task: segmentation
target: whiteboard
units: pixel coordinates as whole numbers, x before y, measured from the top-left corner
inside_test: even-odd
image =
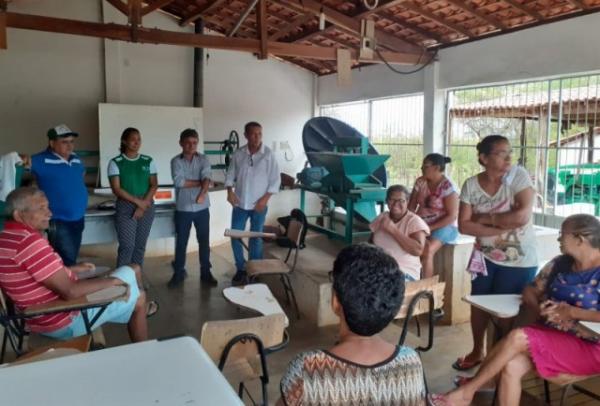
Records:
[[[128,127],[133,127],[139,129],[142,139],[142,144],[140,152],[153,158],[157,168],[159,185],[173,185],[170,170],[170,160],[181,151],[179,144],[179,135],[185,128],[193,128],[199,133],[199,151],[203,153],[203,117],[201,108],[162,106],[151,106],[120,104],[100,103],[98,108],[99,118],[99,153],[100,179],[101,187],[109,187],[107,169],[109,161],[119,154],[120,137],[124,129]]]

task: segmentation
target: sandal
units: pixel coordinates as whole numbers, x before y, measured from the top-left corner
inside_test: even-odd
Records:
[[[453,378],[453,383],[457,388],[463,386],[473,379],[473,377],[470,377],[462,375],[456,375],[454,379]]]
[[[427,404],[430,406],[452,406],[452,405],[446,397],[445,395],[437,394],[428,394],[427,397]]]
[[[459,357],[452,365],[453,368],[460,371],[463,371],[471,369],[481,364],[482,360],[472,361],[466,361],[465,358],[467,357]]]
[[[157,301],[153,300],[147,303],[146,310],[146,317],[149,318],[153,316],[158,312],[159,308],[159,304]]]

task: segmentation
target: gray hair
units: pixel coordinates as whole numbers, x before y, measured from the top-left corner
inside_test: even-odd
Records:
[[[23,212],[29,209],[29,201],[32,197],[39,196],[46,196],[41,190],[36,187],[19,187],[8,194],[6,201],[5,213],[10,217],[14,219],[13,215],[15,211]]]
[[[576,236],[582,237],[588,240],[590,244],[593,248],[600,249],[600,221],[595,216],[587,214],[576,214],[568,217],[564,220],[562,226],[567,229]]]

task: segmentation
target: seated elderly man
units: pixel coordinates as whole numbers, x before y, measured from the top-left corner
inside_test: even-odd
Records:
[[[0,234],[0,289],[11,298],[18,309],[25,309],[30,306],[49,302],[58,299],[76,299],[106,288],[117,285],[129,285],[129,296],[127,301],[116,301],[109,305],[94,325],[96,327],[106,322],[127,323],[131,341],[142,341],[147,339],[146,303],[144,293],[138,287],[136,272],[131,267],[125,266],[117,269],[109,277],[86,280],[78,280],[77,275],[64,265],[61,259],[42,235],[43,231],[48,228],[51,215],[46,197],[38,188],[24,187],[15,190],[8,195],[5,209],[12,219],[6,222],[4,230]],[[67,311],[27,319],[26,323],[30,331],[59,339],[67,339],[87,334],[83,318],[79,311]],[[91,320],[99,309],[94,307],[87,312]]]
[[[424,251],[426,238],[430,233],[429,227],[421,217],[408,210],[408,205],[410,193],[403,185],[392,185],[387,189],[386,200],[389,211],[382,212],[370,225],[372,243],[382,248],[395,259],[408,281],[420,280],[421,274],[421,262],[420,258]]]

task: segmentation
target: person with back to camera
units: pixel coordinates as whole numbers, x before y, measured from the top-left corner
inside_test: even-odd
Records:
[[[571,215],[563,221],[558,240],[562,254],[548,263],[535,278],[534,282],[523,290],[522,309],[538,322],[514,330],[494,347],[478,372],[473,378],[462,377],[460,387],[444,395],[430,395],[431,404],[435,406],[465,406],[471,404],[475,392],[490,380],[499,375],[498,399],[501,406],[519,406],[522,388],[521,381],[525,374],[534,369],[544,379],[556,377],[563,374],[581,376],[600,374],[600,337],[583,328],[579,321],[600,322],[600,222],[596,217],[585,214]]]
[[[422,269],[422,278],[428,278],[434,276],[434,266],[433,262],[435,253],[445,244],[455,244],[458,236],[458,226],[457,222],[459,201],[457,189],[453,182],[445,175],[445,165],[451,162],[451,158],[435,153],[431,153],[424,158],[421,168],[423,175],[416,180],[409,200],[408,209],[417,214],[428,224],[431,234],[426,241],[423,253],[421,257]]]
[[[511,164],[512,148],[507,138],[500,135],[491,135],[484,138],[477,146],[479,163],[484,167],[484,171],[466,180],[461,190],[458,222],[461,233],[474,236],[476,240],[468,269],[475,277],[472,282],[471,295],[497,294],[520,294],[533,279],[537,270],[537,258],[536,239],[533,225],[532,214],[535,191],[529,175],[525,169]],[[468,355],[458,358],[452,366],[458,370],[471,369],[480,363],[483,357],[485,331],[490,318],[488,313],[471,306],[471,326],[473,341],[473,349]]]
[[[313,350],[302,352],[292,360],[282,378],[280,386],[281,395],[278,405],[412,405],[417,406],[425,405],[426,391],[423,368],[418,354],[412,348],[390,344],[378,335],[396,317],[404,298],[405,282],[396,260],[376,246],[366,243],[349,246],[341,250],[334,263],[330,276],[332,280],[332,309],[339,318],[339,341],[328,350]]]

